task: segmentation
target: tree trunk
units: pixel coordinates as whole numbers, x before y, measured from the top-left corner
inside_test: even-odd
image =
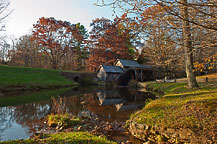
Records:
[[[56,60],[52,60],[52,69],[57,69],[58,64]]]
[[[185,4],[189,3],[188,2],[187,0],[181,0],[182,3],[184,3],[184,5],[182,5],[182,10],[181,10],[184,20],[182,21],[183,25],[183,33],[184,45],[185,61],[186,72],[188,83],[188,87],[190,88],[194,88],[198,87],[198,85],[195,76],[193,72],[193,62],[192,45],[191,38],[190,25],[188,21],[189,17],[188,12],[188,8]]]

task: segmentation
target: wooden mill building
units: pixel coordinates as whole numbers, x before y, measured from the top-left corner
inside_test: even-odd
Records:
[[[121,75],[125,72],[124,71],[121,67],[117,66],[111,66],[101,65],[97,72],[97,76],[98,80],[107,81],[118,81],[118,79],[120,76]]]
[[[98,80],[107,81],[117,81],[125,83],[128,83],[130,80],[143,81],[153,80],[154,78],[154,70],[152,66],[146,65],[141,65],[137,62],[133,60],[119,59],[117,59],[113,66],[111,66],[101,65],[97,72],[97,74]]]

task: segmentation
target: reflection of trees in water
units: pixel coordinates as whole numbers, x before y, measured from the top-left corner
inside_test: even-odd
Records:
[[[45,100],[47,101],[42,101],[30,103],[23,104],[12,107],[8,106],[9,107],[0,107],[0,141],[3,136],[4,131],[8,129],[12,129],[14,124],[17,124],[22,126],[23,127],[28,127],[30,133],[34,132],[42,123],[42,119],[51,113],[52,109],[54,109],[51,100]],[[67,93],[66,97],[64,99],[64,104],[66,108],[66,110],[69,114],[73,114],[77,115],[79,112],[83,110],[83,105],[81,104],[83,94],[79,94],[79,91],[75,93],[74,89],[71,93]],[[62,94],[62,97],[64,97],[64,94]]]
[[[9,129],[11,128],[13,123],[16,123],[22,125],[23,127],[27,127],[29,128],[29,132],[31,133],[37,129],[42,123],[42,120],[51,112],[52,108],[52,101],[48,100],[46,101],[42,101],[38,102],[30,103],[19,105],[12,107],[6,107],[0,108],[0,140],[2,136],[1,134],[7,129]],[[64,100],[67,111],[69,113],[77,114],[79,112],[83,110],[83,108],[81,104],[80,105],[81,97],[79,96],[70,96],[72,97],[68,97]]]
[[[26,125],[26,122],[34,120],[38,120],[45,117],[50,111],[50,107],[51,103],[50,101],[42,101],[40,102],[30,103],[17,106],[16,107],[15,112],[13,117],[15,118],[17,123],[24,125]]]
[[[51,113],[66,113],[74,115],[76,115],[81,111],[83,110],[83,106],[82,106],[81,102],[83,98],[82,99],[82,95],[77,95],[79,96],[75,96],[59,97],[54,99],[53,97],[53,101],[51,107],[52,107],[51,109]]]
[[[6,107],[0,108],[0,136],[1,138],[1,133],[7,129],[11,128],[13,123],[16,123],[21,125],[24,127],[29,127],[29,132],[31,133],[37,129],[42,122],[42,121],[47,115],[51,113],[53,105],[52,106],[52,101],[48,100],[47,101],[43,101],[31,103],[24,104],[12,107]],[[81,104],[82,97],[80,95],[78,96],[74,96],[62,98],[64,99],[64,104],[66,108],[66,112],[77,115],[79,112],[83,110],[83,106]]]
[[[6,108],[8,107],[4,107],[0,108],[0,141],[2,136],[3,136],[2,133],[7,129],[11,127],[12,127],[13,118],[14,108],[15,107]]]
[[[61,96],[63,105],[62,105],[67,113],[75,115],[84,110],[88,110],[92,113],[96,114],[100,118],[111,121],[118,120],[122,121],[127,119],[134,110],[122,111],[117,111],[114,105],[100,106],[97,97],[97,93],[103,94],[102,99],[116,98],[123,99],[123,104],[126,104],[138,102],[144,102],[144,100],[148,98],[143,93],[136,90],[130,90],[126,88],[118,89],[99,90],[94,92],[93,88],[91,93],[88,89],[88,93],[82,92],[82,94],[73,90],[71,94],[69,91],[65,97],[64,94]],[[21,124],[23,127],[29,127],[30,133],[34,131],[42,123],[41,119],[42,119],[55,110],[55,106],[53,105],[51,100],[43,101],[19,105],[12,107],[6,107],[0,108],[0,140],[1,138],[1,134],[7,129],[11,128],[13,123]],[[57,103],[60,102],[60,98],[56,98]]]
[[[21,125],[24,127],[29,127],[30,132],[34,131],[35,127],[38,127],[39,123],[39,120],[43,118],[49,113],[50,109],[50,101],[41,101],[43,102],[39,102],[24,104],[13,107],[6,107],[0,108],[0,132],[2,133],[7,129],[11,128],[13,123],[16,123]]]

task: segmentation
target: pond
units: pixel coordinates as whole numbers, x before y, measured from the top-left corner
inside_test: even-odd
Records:
[[[54,90],[28,93],[25,93],[21,95],[13,96],[0,96],[0,141],[4,141],[18,139],[26,139],[30,137],[35,131],[40,130],[43,123],[43,119],[49,114],[55,110],[51,97],[55,97],[57,101],[61,98],[64,103],[64,111],[71,114],[76,115],[80,115],[81,113],[85,113],[91,116],[97,117],[98,119],[106,121],[111,122],[117,121],[122,122],[127,120],[133,112],[144,107],[145,103],[148,99],[153,99],[156,97],[152,94],[147,92],[141,92],[135,89],[121,88],[112,88],[80,87],[74,88],[66,88]]]

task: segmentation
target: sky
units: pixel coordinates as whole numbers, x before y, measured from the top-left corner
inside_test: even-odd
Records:
[[[10,7],[13,11],[11,15],[7,18],[6,23],[6,34],[9,35],[14,35],[15,39],[23,35],[28,34],[30,33],[32,28],[33,24],[37,24],[36,23],[40,17],[53,17],[58,20],[68,21],[72,23],[76,23],[80,22],[82,24],[89,30],[91,30],[89,26],[92,20],[96,18],[100,18],[103,17],[111,19],[114,19],[113,13],[111,8],[109,7],[98,7],[94,5],[93,4],[98,0],[10,0]]]

